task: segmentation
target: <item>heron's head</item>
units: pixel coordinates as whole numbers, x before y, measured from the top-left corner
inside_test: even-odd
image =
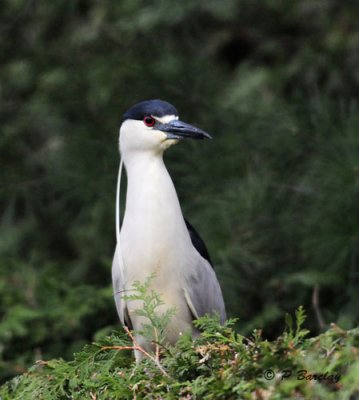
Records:
[[[123,122],[120,128],[120,149],[122,154],[130,152],[137,152],[150,151],[160,153],[172,145],[183,139],[211,139],[210,135],[202,130],[182,121],[178,120],[178,113],[175,107],[169,103],[161,100],[147,100],[136,104],[128,110],[123,117]]]

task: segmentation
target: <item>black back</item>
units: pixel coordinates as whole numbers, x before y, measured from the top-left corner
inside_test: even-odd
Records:
[[[211,260],[206,246],[204,242],[198,233],[192,225],[185,219],[185,222],[190,235],[191,239],[193,245],[203,258],[205,258],[210,264],[213,267],[212,261]]]
[[[178,112],[176,108],[171,104],[167,102],[157,99],[152,100],[148,100],[140,102],[129,108],[123,116],[123,121],[127,119],[142,120],[145,116],[149,116],[151,115],[157,117],[162,117],[166,115],[173,115],[178,116]]]

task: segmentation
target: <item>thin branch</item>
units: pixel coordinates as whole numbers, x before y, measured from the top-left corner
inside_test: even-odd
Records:
[[[324,329],[326,325],[321,313],[319,303],[319,286],[320,285],[316,284],[313,289],[312,298],[312,303],[315,313],[319,326],[321,330],[325,330]]]
[[[156,353],[156,357],[154,357],[139,345],[133,335],[127,327],[123,327],[129,337],[133,343],[133,346],[103,346],[102,345],[101,350],[135,350],[139,351],[154,362],[164,376],[169,377],[168,373],[165,371],[159,361],[159,356],[157,359],[157,350]]]
[[[155,342],[153,342],[155,345],[155,351],[156,359],[159,363],[160,352],[160,348],[158,342],[158,332],[156,328],[154,327]]]

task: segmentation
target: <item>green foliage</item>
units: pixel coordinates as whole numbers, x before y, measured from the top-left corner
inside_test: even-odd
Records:
[[[133,290],[135,293],[122,297],[128,301],[141,300],[142,307],[135,310],[136,315],[144,317],[148,320],[148,323],[142,325],[142,329],[138,333],[148,338],[156,343],[160,343],[164,344],[164,340],[166,333],[166,328],[172,317],[176,311],[175,309],[168,309],[164,312],[160,314],[155,312],[158,307],[164,304],[164,303],[159,294],[150,288],[151,282],[154,278],[156,274],[153,274],[143,283],[135,281],[133,285]]]
[[[307,325],[316,335],[333,322],[348,330],[358,325],[358,266],[359,214],[357,205],[359,145],[358,125],[359,61],[358,1],[291,0],[154,1],[128,0],[95,2],[83,0],[35,2],[26,0],[7,0],[0,3],[0,169],[0,381],[23,372],[38,359],[64,358],[68,360],[88,342],[102,337],[118,327],[110,280],[110,265],[115,243],[114,204],[118,156],[118,128],[123,111],[144,98],[162,98],[174,103],[183,119],[195,123],[212,134],[215,140],[204,143],[183,143],[168,151],[166,162],[176,185],[184,213],[205,239],[221,283],[229,315],[240,315],[239,331],[248,336],[255,328],[263,330],[263,337],[274,339],[282,330],[283,315],[303,304],[308,314]],[[316,292],[319,301],[311,301]]]
[[[26,373],[6,383],[0,390],[1,400],[30,399],[37,398],[42,400],[95,398],[108,399],[175,399],[179,398],[198,399],[230,399],[234,398],[255,399],[285,399],[289,398],[346,399],[359,393],[358,369],[359,365],[359,330],[345,331],[334,325],[326,332],[317,337],[304,339],[308,332],[301,329],[304,319],[303,309],[297,309],[295,333],[292,328],[272,341],[264,340],[260,331],[254,331],[250,337],[244,337],[233,330],[233,320],[221,327],[216,318],[203,317],[196,324],[203,330],[200,336],[192,340],[189,335],[183,335],[176,346],[167,349],[160,361],[167,375],[162,373],[158,366],[147,359],[137,365],[125,354],[124,350],[114,349],[109,350],[107,346],[130,346],[128,338],[116,333],[84,348],[72,361],[54,360],[47,362],[39,362]]]
[[[305,312],[302,306],[300,306],[296,311],[295,315],[296,319],[296,326],[294,330],[293,325],[293,320],[291,315],[289,314],[286,315],[286,319],[287,331],[283,336],[286,336],[288,340],[288,344],[290,342],[294,344],[295,345],[299,344],[302,338],[308,335],[309,331],[305,329],[301,328],[304,322],[306,317]]]

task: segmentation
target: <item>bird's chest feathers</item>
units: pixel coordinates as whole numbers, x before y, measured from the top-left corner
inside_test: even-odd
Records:
[[[124,228],[121,234],[121,243],[124,262],[126,266],[126,270],[136,275],[147,276],[154,274],[158,276],[162,275],[166,276],[170,273],[174,273],[177,269],[179,263],[185,262],[180,250],[183,246],[183,235],[180,230],[178,232],[176,225],[171,218],[162,220],[151,213],[148,215],[143,215],[143,218],[135,219],[139,222]],[[134,229],[137,225],[138,229]]]

